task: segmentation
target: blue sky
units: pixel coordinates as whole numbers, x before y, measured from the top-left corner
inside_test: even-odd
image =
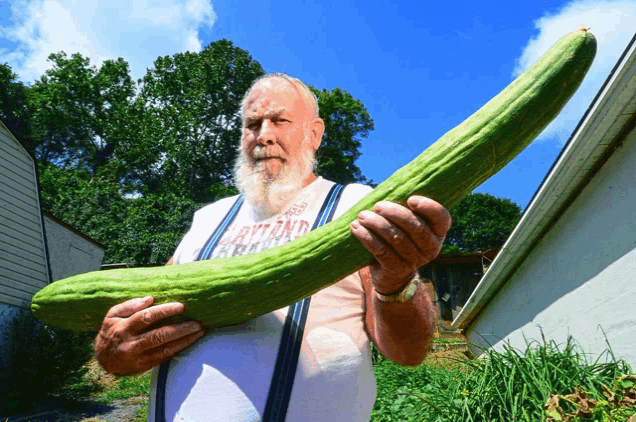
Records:
[[[590,26],[599,43],[597,58],[581,88],[553,124],[518,158],[476,190],[512,200],[525,208],[576,125],[636,30],[636,0],[610,1],[587,0],[563,1],[558,0],[469,2],[396,1],[392,3],[372,0],[317,1],[313,2],[254,0],[123,1],[119,0],[0,0],[0,61],[8,63],[24,82],[31,83],[41,76],[48,66],[46,57],[54,51],[79,52],[98,65],[104,60],[122,57],[129,62],[134,78],[141,78],[157,57],[190,50],[197,51],[211,42],[225,38],[249,52],[266,70],[287,72],[318,88],[343,88],[365,104],[375,122],[375,130],[364,140],[358,164],[366,177],[381,182],[490,99],[560,37],[582,25]]]

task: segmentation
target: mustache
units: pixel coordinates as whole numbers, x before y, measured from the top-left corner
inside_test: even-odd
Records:
[[[251,155],[253,160],[257,160],[269,158],[278,158],[287,161],[288,159],[287,155],[281,152],[274,151],[270,149],[257,145],[252,151]]]

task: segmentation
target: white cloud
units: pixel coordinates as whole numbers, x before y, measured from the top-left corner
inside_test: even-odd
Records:
[[[575,1],[565,6],[555,14],[547,15],[534,22],[539,32],[538,36],[531,39],[518,60],[514,75],[516,76],[526,69],[564,35],[575,30],[582,25],[590,27],[590,32],[597,38],[597,54],[594,62],[581,86],[561,113],[544,131],[539,137],[540,140],[556,138],[563,144],[567,141],[578,122],[617,62],[636,30],[636,0],[609,1],[589,0]]]
[[[123,58],[130,64],[132,77],[136,79],[142,77],[157,57],[185,51],[200,51],[202,47],[198,34],[199,28],[212,26],[216,18],[210,0],[190,0],[186,2],[178,0],[80,0],[16,0],[11,7],[14,26],[0,27],[0,35],[16,43],[17,47],[14,51],[4,54],[3,58],[24,82],[32,82],[41,76],[50,65],[47,61],[49,54],[64,50],[68,55],[78,53],[90,58],[91,64],[98,65],[107,59]]]

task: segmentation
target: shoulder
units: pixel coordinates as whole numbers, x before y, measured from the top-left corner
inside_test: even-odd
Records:
[[[198,255],[198,249],[208,238],[211,233],[219,224],[236,201],[238,195],[224,198],[201,208],[194,213],[191,225],[189,230],[182,239],[173,255],[173,264],[181,264],[192,261]]]
[[[373,190],[373,188],[367,185],[360,184],[354,183],[356,184],[350,184],[346,185],[343,191],[343,197],[352,198],[357,202]]]
[[[347,211],[373,190],[373,188],[364,184],[352,183],[344,186],[338,205],[334,214],[334,219],[339,217]],[[332,186],[335,184],[334,182],[326,181]]]
[[[342,198],[357,198],[357,200],[361,199],[374,189],[367,185],[355,183],[345,185],[342,194]],[[327,190],[331,189],[336,183],[332,181],[325,179],[321,177],[318,181],[322,189]]]
[[[224,198],[217,201],[213,203],[206,205],[199,209],[194,213],[192,226],[201,221],[213,221],[220,220],[229,210],[236,201],[240,195],[235,195],[233,196]]]

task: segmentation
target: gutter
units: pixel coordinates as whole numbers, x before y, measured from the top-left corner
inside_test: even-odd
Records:
[[[452,328],[465,330],[470,327],[482,311],[523,262],[528,255],[556,222],[609,157],[620,145],[629,132],[636,126],[636,34],[632,39],[580,121],[560,154],[524,212],[519,222],[482,279],[452,324]]]

